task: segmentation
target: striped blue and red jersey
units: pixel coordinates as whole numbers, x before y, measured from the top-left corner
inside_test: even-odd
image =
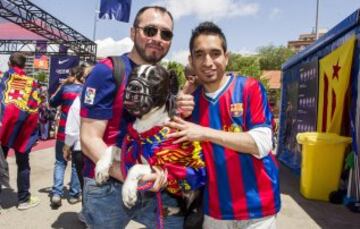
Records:
[[[128,77],[136,66],[136,64],[129,59],[128,54],[120,56],[125,67],[125,70],[121,85],[117,87],[113,73],[113,65],[111,60],[107,58],[97,63],[87,78],[81,98],[81,117],[99,120],[108,120],[103,139],[108,146],[115,145],[121,148],[122,141],[126,133],[128,122],[133,121],[133,120],[123,108],[123,99]],[[85,157],[83,173],[85,177],[94,178],[95,165],[89,158]]]
[[[51,96],[49,103],[50,106],[55,107],[61,106],[60,109],[60,118],[58,126],[57,137],[56,136],[57,141],[59,141],[64,142],[65,138],[65,129],[68,112],[72,104],[76,97],[80,95],[82,90],[83,86],[82,84],[78,84],[72,83],[74,84],[65,84],[60,87],[55,93],[55,94]]]
[[[259,218],[276,214],[280,209],[280,198],[278,172],[278,165],[274,156],[270,153],[262,159],[258,159],[250,154],[238,152],[210,142],[202,142],[202,146],[207,170],[207,185],[205,189],[204,200],[204,210],[205,214],[217,219],[230,220],[243,220]],[[192,121],[201,125],[215,129],[232,132],[236,132],[247,131],[257,127],[271,127],[272,116],[264,88],[256,79],[230,75],[227,83],[224,88],[215,98],[211,98],[206,95],[203,88],[199,87],[194,93],[195,103],[195,108],[192,117]]]
[[[10,69],[1,77],[0,82],[1,116],[0,114],[2,126],[0,128],[0,141],[2,146],[6,146],[12,148],[16,151],[21,153],[28,152],[38,139],[38,109],[40,100],[38,96],[39,90],[39,84],[33,78],[26,76],[22,68],[15,67]]]
[[[155,126],[145,132],[139,133],[135,130],[131,123],[128,127],[128,131],[122,143],[122,156],[121,160],[122,164],[122,174],[126,174],[130,168],[136,164],[147,164],[160,167],[168,172],[166,190],[171,193],[176,195],[180,195],[187,191],[197,189],[205,185],[206,171],[200,144],[199,142],[195,142],[173,143],[177,139],[171,138],[167,138],[167,135],[178,130],[163,126]]]

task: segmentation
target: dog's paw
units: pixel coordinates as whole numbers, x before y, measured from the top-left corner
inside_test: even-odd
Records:
[[[109,178],[109,173],[110,165],[109,165],[102,160],[99,160],[96,165],[95,172],[95,179],[97,184],[100,185],[106,182]]]
[[[95,177],[96,183],[100,185],[106,182],[109,178],[109,170],[112,164],[113,159],[113,155],[112,151],[113,147],[109,146],[106,150],[101,156],[100,160],[96,163],[95,172]]]
[[[125,206],[129,208],[131,208],[135,205],[137,198],[137,191],[138,183],[142,176],[147,174],[151,174],[151,169],[149,165],[136,164],[129,170],[126,178],[122,188],[122,198]]]
[[[130,209],[131,208],[134,206],[137,200],[137,186],[138,180],[134,179],[127,179],[124,183],[122,187],[122,199],[125,206]]]

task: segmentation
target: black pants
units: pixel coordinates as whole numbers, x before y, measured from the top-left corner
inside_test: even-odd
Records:
[[[17,180],[18,198],[18,202],[21,203],[27,202],[30,198],[30,191],[29,193],[30,185],[30,171],[31,171],[29,163],[29,154],[31,150],[30,148],[29,150],[23,153],[22,153],[15,151],[16,160],[17,168]],[[5,158],[7,158],[9,147],[3,146],[2,147],[2,148]]]
[[[78,151],[74,150],[72,152],[72,163],[76,164],[75,165],[76,170],[81,187],[82,191],[84,186],[83,170],[82,172],[84,164],[83,155],[82,151]]]

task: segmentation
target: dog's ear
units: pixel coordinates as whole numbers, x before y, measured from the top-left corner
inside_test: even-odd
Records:
[[[167,101],[166,108],[171,118],[176,114],[176,97],[178,93],[179,89],[179,85],[176,72],[174,70],[170,70],[169,73],[169,97]]]

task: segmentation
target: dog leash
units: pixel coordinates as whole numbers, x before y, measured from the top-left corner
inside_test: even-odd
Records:
[[[159,190],[157,193],[156,191],[157,207],[157,229],[164,229],[164,217],[163,206],[161,197],[161,193]],[[122,145],[121,162],[121,166],[120,164],[122,175],[126,178],[127,174],[125,163],[125,157],[126,151],[125,147],[126,143],[126,139],[124,144]],[[137,187],[137,190],[143,192],[145,192],[149,190],[153,187],[154,183],[155,182],[147,181],[142,185]],[[135,139],[138,141],[138,145],[141,147],[140,151],[141,151],[139,155],[141,155],[142,152],[141,141],[140,139]]]

